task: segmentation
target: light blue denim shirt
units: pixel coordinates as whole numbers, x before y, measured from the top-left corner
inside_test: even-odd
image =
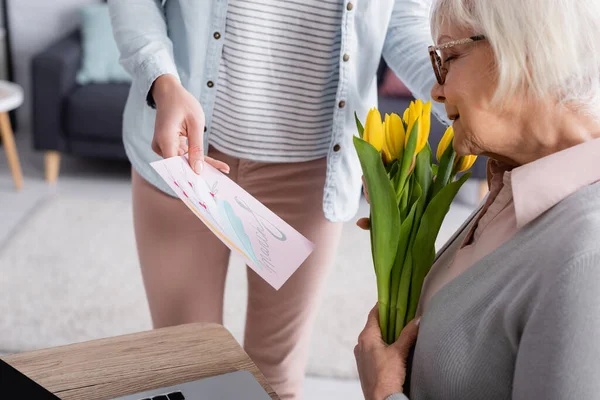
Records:
[[[169,188],[148,164],[161,158],[151,150],[156,111],[147,105],[146,98],[154,80],[162,74],[171,74],[177,77],[185,88],[198,99],[206,115],[205,150],[211,130],[211,117],[213,110],[228,4],[227,0],[109,0],[114,35],[121,54],[121,63],[132,76],[132,85],[124,113],[123,130],[124,145],[132,165],[141,176],[165,192],[174,195]],[[339,81],[334,112],[323,205],[324,214],[330,221],[345,221],[354,217],[358,207],[361,190],[361,168],[351,139],[356,133],[354,111],[363,121],[369,109],[377,105],[377,87],[376,72],[382,55],[390,67],[418,99],[430,100],[430,91],[435,79],[427,49],[432,42],[429,25],[431,0],[344,0],[344,9],[341,21],[342,42],[339,60]],[[434,104],[434,114],[445,119],[445,112],[442,105]]]

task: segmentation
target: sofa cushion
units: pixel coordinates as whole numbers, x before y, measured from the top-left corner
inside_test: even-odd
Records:
[[[130,82],[131,78],[124,68],[120,65],[119,60],[120,54],[112,33],[111,21],[107,4],[99,3],[84,6],[81,10],[81,26],[82,50],[83,54],[81,68],[77,76],[77,82],[80,84],[118,82]]]
[[[108,84],[91,84],[77,87],[65,100],[63,119],[65,126],[65,132],[68,136],[73,138],[121,140],[122,136],[122,117],[129,90],[129,84],[123,83],[110,83]]]

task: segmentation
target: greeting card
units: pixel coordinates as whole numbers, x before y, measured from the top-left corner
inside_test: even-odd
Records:
[[[150,164],[185,204],[227,247],[243,256],[247,264],[251,268],[277,290],[278,290],[313,251],[315,245],[308,240],[224,174],[206,163],[201,175],[194,174],[185,155],[154,162]]]

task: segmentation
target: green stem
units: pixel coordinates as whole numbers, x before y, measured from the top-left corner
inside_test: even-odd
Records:
[[[389,305],[380,301],[378,307],[381,333],[383,338],[386,343],[388,342],[387,333],[388,325],[389,309]]]
[[[398,247],[395,262],[392,271],[390,286],[391,295],[390,296],[389,313],[390,311],[389,323],[387,331],[387,343],[390,344],[395,341],[395,332],[396,310],[395,310],[398,298],[399,281],[400,281],[404,260],[404,256],[406,249],[406,245],[402,244],[404,240],[400,239],[400,243]],[[402,234],[402,228],[401,230],[401,236]]]
[[[406,218],[409,211],[409,195],[410,195],[408,186],[407,188],[406,186],[402,193],[401,198],[399,211],[401,216],[401,220],[404,221]]]
[[[409,294],[410,289],[412,272],[412,263],[411,250],[409,246],[405,262],[403,264],[401,278],[399,283],[398,296],[396,307],[396,315],[395,328],[394,341],[396,341],[405,325],[406,316],[407,312],[410,293]]]
[[[412,267],[414,268],[413,273],[411,277],[411,288],[414,292],[410,294],[409,300],[409,304],[405,323],[409,322],[415,318],[418,305],[420,298],[422,287],[425,277],[429,271],[430,266],[422,265],[416,265],[416,264]]]
[[[398,297],[398,288],[400,276],[400,273],[396,274],[394,273],[392,277],[391,286],[391,298],[389,310],[389,324],[387,328],[386,336],[385,340],[387,344],[392,344],[395,338],[394,335],[395,331],[396,317],[395,307]]]
[[[392,180],[392,185],[395,191],[397,200],[397,204],[400,205],[401,201],[402,192],[401,191],[399,188],[400,175],[399,173],[395,175]]]
[[[397,293],[396,300],[391,311],[396,313],[395,322],[393,329],[392,342],[397,339],[400,331],[404,325],[404,321],[409,301],[412,270],[412,257],[410,257],[410,250],[413,245],[414,239],[414,218],[417,206],[413,205],[408,217],[401,226],[399,246],[396,258],[396,265],[399,272],[399,279],[392,283],[392,290],[396,290]]]
[[[389,315],[390,293],[390,285],[391,275],[383,276],[379,274],[376,274],[377,280],[378,301],[379,305],[379,316],[380,326],[382,337],[384,341],[388,340]],[[392,269],[388,270],[391,274]]]

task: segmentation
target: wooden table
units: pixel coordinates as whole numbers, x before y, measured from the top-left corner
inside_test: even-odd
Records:
[[[102,400],[134,393],[178,384],[216,375],[242,370],[250,371],[273,399],[279,399],[256,366],[228,331],[218,324],[190,324],[53,348],[6,356],[4,360],[64,400]]]

